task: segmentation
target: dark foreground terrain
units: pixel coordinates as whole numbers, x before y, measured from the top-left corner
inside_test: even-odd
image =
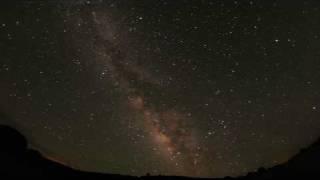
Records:
[[[21,176],[54,178],[71,177],[73,178],[78,177],[82,178],[105,179],[124,178],[139,179],[189,179],[184,177],[147,176],[141,177],[126,176],[110,174],[102,174],[79,171],[47,159],[38,152],[28,148],[28,144],[25,137],[13,128],[6,126],[0,125],[0,179],[7,177]],[[295,179],[320,178],[320,139],[318,141],[306,149],[303,150],[286,163],[274,167],[269,169],[260,168],[256,172],[248,173],[247,176],[234,178],[227,177],[224,179],[275,179],[282,178]]]

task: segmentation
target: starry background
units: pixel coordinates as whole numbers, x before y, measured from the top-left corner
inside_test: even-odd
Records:
[[[12,125],[27,136],[32,146],[49,158],[79,169],[98,172],[138,175],[152,174],[177,175],[204,177],[238,176],[261,167],[270,167],[286,161],[302,148],[307,146],[320,136],[320,59],[320,4],[317,0],[301,1],[257,1],[154,0],[80,1],[47,1],[1,2],[0,11],[0,109],[2,116],[0,123]]]

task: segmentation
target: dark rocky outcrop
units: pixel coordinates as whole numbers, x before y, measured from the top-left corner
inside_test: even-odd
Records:
[[[126,178],[137,179],[138,177],[109,174],[104,174],[85,172],[76,170],[45,158],[38,152],[28,148],[28,144],[26,138],[16,130],[8,126],[0,125],[0,178],[5,177],[37,177],[56,178],[69,177],[103,179]],[[224,179],[277,179],[281,178],[292,179],[297,179],[320,178],[320,140],[319,140],[308,148],[303,150],[286,163],[268,169],[260,168],[255,172],[249,173],[245,176],[235,178],[227,177]],[[147,176],[138,178],[146,179],[189,179],[184,177],[149,176],[148,174]]]

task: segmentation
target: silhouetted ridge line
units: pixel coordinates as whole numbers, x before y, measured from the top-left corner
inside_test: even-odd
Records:
[[[28,148],[28,144],[26,138],[16,130],[8,126],[0,125],[0,142],[1,146],[0,151],[0,177],[18,177],[16,176],[35,177],[57,178],[66,177],[73,177],[101,179],[106,179],[110,178],[114,179],[122,178],[139,179],[197,179],[195,178],[160,176],[153,176],[149,175],[141,177],[128,176],[109,174],[94,173],[79,171],[53,161],[49,160],[44,157],[37,151]],[[308,148],[304,149],[286,163],[268,169],[260,168],[255,172],[248,173],[248,175],[236,178],[227,177],[223,179],[261,179],[263,180],[285,178],[292,179],[320,178],[320,139]]]

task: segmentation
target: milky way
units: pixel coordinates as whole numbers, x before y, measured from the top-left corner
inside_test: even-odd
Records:
[[[120,87],[123,94],[128,97],[128,108],[136,114],[137,118],[141,118],[145,128],[156,147],[156,149],[159,148],[164,157],[169,161],[169,165],[174,167],[177,171],[176,173],[195,176],[198,175],[198,164],[200,159],[201,149],[198,145],[194,132],[194,129],[188,125],[188,117],[187,115],[173,109],[158,110],[153,104],[156,102],[145,102],[147,101],[142,89],[135,87],[135,84],[129,82],[136,82],[149,85],[161,90],[161,81],[153,77],[153,75],[145,69],[135,64],[126,57],[130,54],[125,54],[128,50],[120,49],[119,45],[115,45],[120,41],[117,39],[108,38],[108,34],[114,34],[109,28],[113,26],[105,23],[107,19],[97,17],[96,12],[92,12],[93,19],[96,30],[95,47],[96,52],[100,60],[106,63],[106,67],[110,74],[110,78],[114,84]]]
[[[298,2],[270,1],[209,1],[161,0],[157,1],[105,0],[75,1],[71,0],[43,2],[26,0],[22,3],[5,3],[0,8],[0,123],[9,124],[25,134],[33,147],[50,159],[81,170],[136,175],[174,175],[206,177],[239,176],[262,167],[269,167],[285,162],[300,150],[316,140],[319,135],[320,83],[320,19],[319,2],[310,0]]]

